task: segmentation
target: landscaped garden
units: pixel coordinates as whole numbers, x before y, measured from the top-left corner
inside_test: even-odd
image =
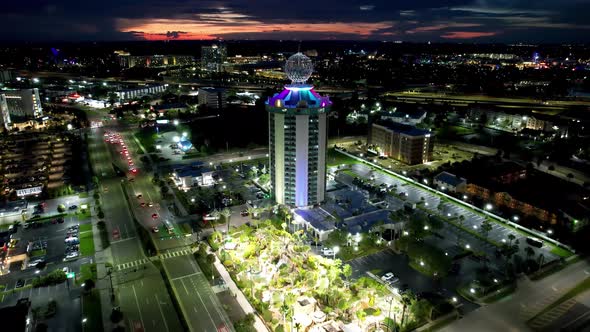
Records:
[[[245,225],[231,230],[227,238],[217,231],[210,239],[211,248],[217,251],[217,256],[228,270],[233,278],[255,308],[261,315],[268,327],[274,331],[300,331],[308,328],[321,326],[326,328],[330,326],[368,329],[376,326],[391,327],[395,324],[401,327],[400,331],[407,331],[425,323],[433,315],[434,307],[425,299],[419,300],[409,293],[403,297],[390,291],[387,287],[377,280],[365,276],[354,280],[350,279],[352,272],[350,265],[342,264],[341,260],[322,257],[311,253],[309,245],[304,244],[302,230],[291,234],[284,230],[285,225],[279,225],[268,220],[255,223],[251,226]]]

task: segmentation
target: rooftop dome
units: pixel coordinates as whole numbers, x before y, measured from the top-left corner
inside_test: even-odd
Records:
[[[293,84],[302,84],[306,82],[312,74],[313,70],[313,65],[311,60],[306,56],[299,52],[288,58],[285,65],[285,71],[287,75],[291,80]]]

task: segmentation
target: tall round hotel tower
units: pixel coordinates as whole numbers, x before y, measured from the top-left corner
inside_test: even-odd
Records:
[[[296,53],[287,60],[284,70],[293,83],[286,86],[284,90],[268,99],[265,107],[269,113],[269,140],[270,172],[272,188],[277,203],[297,207],[304,207],[319,203],[324,200],[326,181],[327,116],[327,112],[332,103],[328,97],[323,97],[313,90],[313,86],[305,83],[312,73],[313,67],[311,60],[301,53]]]

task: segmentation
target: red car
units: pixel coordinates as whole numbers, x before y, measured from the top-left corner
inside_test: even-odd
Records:
[[[152,218],[155,219],[159,218],[158,217],[158,214],[154,213],[153,215],[152,213]]]

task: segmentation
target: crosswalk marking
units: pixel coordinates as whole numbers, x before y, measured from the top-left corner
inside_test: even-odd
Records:
[[[193,253],[193,250],[184,248],[186,249],[179,249],[181,250],[169,251],[154,257],[146,258],[141,259],[129,262],[122,263],[117,265],[117,270],[119,271],[135,267],[146,264],[150,261],[173,258],[173,257],[177,257],[185,255],[189,255]]]

